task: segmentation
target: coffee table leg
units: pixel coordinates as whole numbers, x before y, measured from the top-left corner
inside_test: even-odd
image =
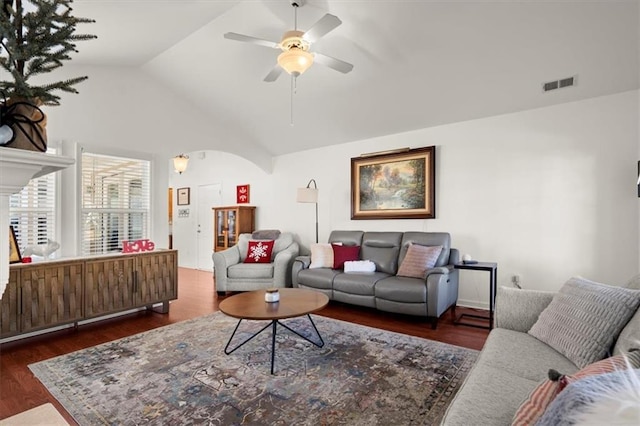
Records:
[[[274,366],[275,352],[276,332],[278,320],[273,320],[272,323],[272,341],[271,362],[271,373],[273,376],[274,372]]]
[[[230,350],[228,349],[243,319],[239,320],[234,330],[225,347],[224,351],[226,355],[229,355],[251,340],[271,326],[272,328],[272,337],[271,360],[271,374],[274,375],[275,349],[277,326],[278,324],[300,337],[318,347],[324,347],[324,342],[317,328],[310,315],[306,314],[313,327],[320,341],[320,343],[315,342],[283,323],[277,320],[273,320],[257,332]]]
[[[226,355],[229,355],[235,351],[254,338],[269,327],[272,324],[268,324],[257,332],[229,351],[228,349],[243,319],[240,319],[237,324],[234,330],[225,347],[224,351]],[[275,321],[276,320],[272,321],[275,330]]]
[[[294,330],[283,323],[278,321],[279,324],[290,331],[309,342],[320,348],[324,346],[324,342],[317,328],[310,315],[308,313],[307,316],[313,327],[320,341],[320,343],[319,344],[313,341],[307,337]]]

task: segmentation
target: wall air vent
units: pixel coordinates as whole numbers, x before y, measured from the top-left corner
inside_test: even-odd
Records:
[[[563,79],[546,82],[542,84],[543,92],[547,92],[561,88],[571,87],[576,85],[577,81],[577,76],[571,76]]]

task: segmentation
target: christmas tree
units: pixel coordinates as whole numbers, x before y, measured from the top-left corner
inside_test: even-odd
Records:
[[[20,99],[39,104],[59,105],[60,97],[55,92],[78,93],[74,86],[89,77],[85,76],[44,84],[31,84],[32,77],[51,72],[63,66],[64,62],[71,60],[71,54],[76,52],[76,42],[96,38],[96,36],[87,34],[76,34],[76,24],[96,22],[90,19],[71,16],[71,0],[2,0],[2,8],[0,15],[0,66],[12,76],[10,80],[0,81],[0,95],[7,99]]]

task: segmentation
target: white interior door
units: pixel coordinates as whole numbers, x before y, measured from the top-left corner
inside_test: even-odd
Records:
[[[213,254],[213,241],[214,219],[212,207],[220,206],[222,201],[221,192],[221,184],[217,183],[216,184],[200,185],[198,189],[197,231],[198,248],[197,257],[198,261],[197,268],[200,270],[213,271],[212,252]]]

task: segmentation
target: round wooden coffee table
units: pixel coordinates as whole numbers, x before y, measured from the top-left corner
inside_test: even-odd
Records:
[[[312,313],[322,309],[329,303],[329,298],[324,294],[317,291],[295,288],[279,288],[280,300],[277,302],[265,302],[265,290],[258,290],[234,295],[220,302],[219,308],[225,315],[240,319],[224,349],[225,354],[229,355],[270,327],[272,328],[271,369],[271,374],[274,374],[275,343],[278,324],[318,347],[324,347],[324,342],[310,315]],[[232,349],[228,349],[240,325],[243,320],[267,320],[271,322]],[[314,342],[278,320],[296,317],[305,315],[308,317],[321,343]]]

